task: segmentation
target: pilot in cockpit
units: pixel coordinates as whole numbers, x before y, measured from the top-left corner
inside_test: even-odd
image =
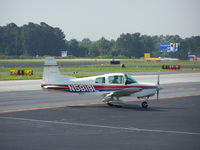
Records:
[[[119,83],[118,80],[118,76],[114,76],[114,78],[112,82],[113,83]]]

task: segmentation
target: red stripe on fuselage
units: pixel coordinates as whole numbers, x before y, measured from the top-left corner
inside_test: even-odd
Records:
[[[44,67],[54,67],[59,65],[44,65]]]
[[[105,89],[117,89],[132,88],[140,88],[145,89],[156,88],[156,86],[138,86],[140,85],[136,86],[129,86],[123,85],[125,86],[120,86],[112,85],[114,86],[110,85],[93,85],[96,90]],[[58,86],[56,87],[48,87],[48,89],[54,89],[67,90],[69,89],[69,85],[62,85],[48,84],[42,84],[41,86],[42,88],[46,86]]]
[[[130,88],[156,88],[156,86],[138,86],[140,85],[136,86],[131,86],[123,85],[125,86],[120,86],[112,85],[114,86],[110,85],[94,85],[94,88],[97,89],[117,89]]]

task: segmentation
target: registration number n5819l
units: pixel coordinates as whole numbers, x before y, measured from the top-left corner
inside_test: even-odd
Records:
[[[95,92],[95,89],[93,85],[68,85],[70,91],[73,92]]]

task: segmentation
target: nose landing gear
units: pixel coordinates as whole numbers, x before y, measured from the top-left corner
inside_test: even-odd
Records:
[[[145,101],[141,103],[142,108],[147,108],[148,106],[148,105],[147,101]]]
[[[149,96],[145,97],[143,97],[144,100],[141,104],[142,108],[147,108],[148,106],[148,104]]]

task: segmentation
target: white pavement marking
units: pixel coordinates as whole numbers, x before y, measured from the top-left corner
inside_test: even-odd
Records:
[[[200,133],[198,132],[192,132],[178,131],[162,130],[147,129],[143,129],[132,127],[118,127],[112,126],[100,125],[90,124],[80,123],[68,122],[52,121],[43,120],[31,119],[22,118],[10,117],[0,117],[0,119],[16,120],[23,121],[37,122],[53,124],[60,124],[76,126],[89,127],[100,128],[113,129],[120,130],[124,130],[140,132],[150,132],[165,133],[178,134],[195,135],[200,135]]]

